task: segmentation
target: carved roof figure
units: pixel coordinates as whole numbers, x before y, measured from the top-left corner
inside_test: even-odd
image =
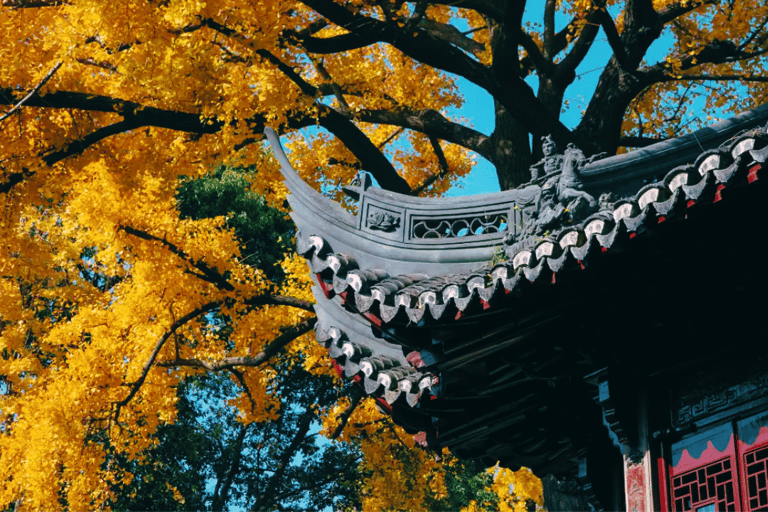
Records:
[[[544,158],[530,167],[532,180],[535,180],[561,171],[563,163],[563,155],[558,153],[558,148],[551,135],[547,135],[541,138],[542,144],[542,150]]]

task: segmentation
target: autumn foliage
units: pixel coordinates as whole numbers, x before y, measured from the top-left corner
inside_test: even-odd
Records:
[[[361,168],[371,172],[383,188],[410,194],[440,194],[471,170],[476,154],[496,165],[502,189],[522,182],[535,155],[529,137],[552,133],[559,142],[576,142],[588,152],[642,146],[686,129],[691,108],[740,109],[766,100],[767,5],[760,0],[593,0],[529,2],[484,0],[437,2],[293,0],[147,0],[140,2],[89,0],[3,0],[0,14],[0,224],[0,506],[27,510],[94,509],[111,504],[116,490],[134,478],[116,459],[139,459],[157,442],[153,433],[176,418],[177,387],[187,378],[206,372],[224,372],[240,390],[230,401],[243,425],[271,421],[281,415],[276,369],[297,365],[314,374],[337,378],[311,331],[315,321],[307,269],[299,257],[281,254],[277,269],[237,235],[231,216],[181,215],[179,187],[222,166],[258,170],[242,187],[269,207],[283,208],[286,192],[274,161],[261,144],[263,127],[277,127],[302,178],[332,196]],[[444,495],[448,456],[412,448],[414,441],[363,401],[341,435],[342,442],[357,443],[367,455],[364,509],[421,508]],[[602,28],[612,55],[577,127],[567,128],[558,118],[570,106],[566,92]],[[455,114],[462,101],[458,77],[484,88],[496,100],[494,133],[482,134]],[[522,497],[509,495],[509,484],[540,501],[535,478],[496,469],[494,484],[509,510],[520,510]],[[313,411],[331,434],[347,402]],[[655,41],[665,41],[670,51],[660,58],[647,51]],[[536,92],[524,79],[537,77]]]

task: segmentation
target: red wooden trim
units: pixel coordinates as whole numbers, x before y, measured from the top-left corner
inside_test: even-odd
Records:
[[[657,458],[657,466],[659,490],[659,504],[660,512],[670,512],[669,488],[668,486],[669,476],[668,466],[663,454]]]
[[[762,168],[762,164],[757,164],[749,169],[748,180],[749,183],[752,183],[758,179],[757,171],[758,171]]]
[[[340,378],[344,378],[343,377],[344,370],[343,369],[335,359],[331,359],[333,366],[337,373]]]
[[[362,315],[366,318],[373,324],[377,326],[377,327],[381,327],[383,324],[383,320],[371,313],[367,312],[366,312]]]
[[[391,414],[392,412],[392,406],[386,402],[387,401],[380,397],[375,399],[378,404],[387,411],[387,413]]]
[[[323,279],[320,274],[315,274],[321,289],[326,298],[330,299],[335,295],[333,289],[332,284],[326,283]]]
[[[713,202],[718,202],[722,200],[722,195],[721,193],[725,186],[724,184],[719,184],[716,191],[715,198]]]

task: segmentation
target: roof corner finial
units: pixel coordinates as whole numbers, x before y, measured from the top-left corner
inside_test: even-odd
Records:
[[[372,179],[370,173],[360,170],[348,185],[342,187],[342,190],[350,197],[357,201],[362,193],[366,191],[372,184]]]

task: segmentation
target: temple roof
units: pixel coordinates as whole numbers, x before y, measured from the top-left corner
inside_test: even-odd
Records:
[[[569,293],[584,285],[578,274],[607,253],[633,253],[631,243],[661,240],[653,253],[660,262],[680,260],[662,252],[681,250],[673,241],[686,231],[705,247],[710,236],[705,225],[691,231],[685,221],[693,211],[726,203],[757,180],[759,170],[768,157],[768,133],[758,126],[768,119],[768,108],[762,107],[708,129],[629,154],[588,163],[581,170],[584,190],[595,194],[612,191],[584,219],[563,214],[543,232],[525,231],[540,216],[543,179],[510,191],[464,198],[424,199],[386,192],[372,186],[364,174],[348,190],[358,201],[358,215],[351,214],[304,183],[292,169],[274,132],[267,131],[291,192],[289,199],[299,231],[297,248],[314,274],[318,341],[328,347],[341,373],[356,380],[411,432],[425,431],[430,444],[455,448],[464,457],[496,453],[510,465],[526,465],[538,472],[563,470],[566,459],[595,441],[580,434],[565,440],[562,431],[542,427],[565,413],[575,422],[594,423],[581,397],[591,394],[585,388],[601,379],[573,371],[570,359],[582,353],[544,343],[525,344],[544,324],[552,332],[569,333],[568,326],[558,326],[545,305],[559,287]],[[615,421],[619,438],[626,435]],[[603,428],[599,418],[593,428]]]

